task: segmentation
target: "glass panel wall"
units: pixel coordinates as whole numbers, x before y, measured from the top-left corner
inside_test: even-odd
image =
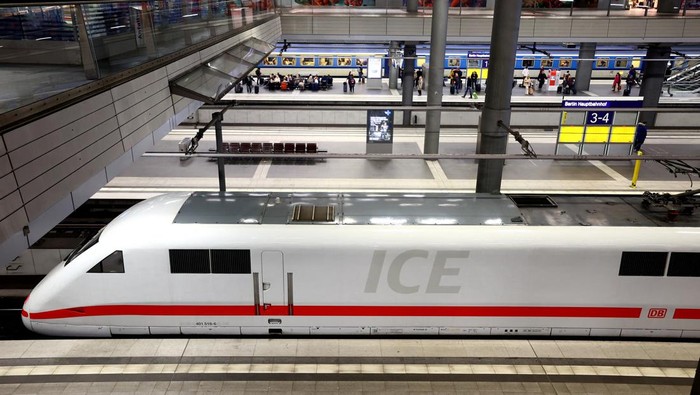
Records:
[[[57,4],[0,8],[0,54],[2,58],[0,69],[0,113],[23,106],[56,94],[133,67],[245,26],[275,13],[274,0],[182,0],[178,1],[152,0],[103,3]]]

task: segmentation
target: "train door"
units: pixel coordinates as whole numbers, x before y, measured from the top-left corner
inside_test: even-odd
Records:
[[[284,265],[283,255],[281,251],[262,251],[262,258],[261,276],[262,284],[262,308],[260,313],[264,315],[284,315],[288,314],[288,307],[285,302]]]

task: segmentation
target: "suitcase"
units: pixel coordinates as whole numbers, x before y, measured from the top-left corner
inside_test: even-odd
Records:
[[[450,85],[450,94],[453,95],[455,94],[456,90],[453,84],[451,87]]]
[[[235,89],[235,93],[241,93],[243,92],[243,88],[242,85],[236,85]]]
[[[567,88],[564,88],[564,94],[571,94],[571,89],[569,87],[565,87]]]
[[[563,90],[562,86],[558,86],[557,89],[556,93],[557,92],[559,94],[563,93],[562,92],[562,88]]]
[[[255,94],[259,94],[260,87],[257,85],[255,85],[254,88],[254,92]]]
[[[625,90],[623,92],[623,96],[630,96],[631,90],[630,88],[625,88]]]
[[[348,89],[348,84],[347,82],[343,82],[343,92],[346,93],[347,93]]]
[[[476,83],[476,92],[481,92],[481,83]]]

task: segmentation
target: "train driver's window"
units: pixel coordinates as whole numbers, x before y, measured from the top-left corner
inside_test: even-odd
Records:
[[[75,249],[66,257],[64,266],[66,265],[76,258],[81,254],[89,249],[93,246],[98,243],[101,234],[104,228],[103,228],[94,236],[91,239],[83,241],[81,245]]]
[[[124,273],[123,255],[121,251],[117,250],[119,251],[115,251],[91,268],[87,273]]]

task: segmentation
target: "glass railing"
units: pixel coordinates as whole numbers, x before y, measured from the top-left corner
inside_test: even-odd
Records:
[[[121,72],[253,23],[276,12],[273,0],[212,0],[208,1],[188,0],[175,1],[157,0],[151,1],[50,5],[0,8],[0,113],[20,107],[98,79]]]
[[[596,15],[603,13],[626,11],[633,11],[630,15],[641,16],[656,16],[656,11],[668,13],[677,13],[696,10],[700,9],[700,0],[609,0],[605,1],[595,0],[523,0],[523,10],[527,12],[571,12]],[[275,0],[278,10],[283,13],[292,13],[296,12],[326,14],[363,13],[382,14],[405,13],[407,0]],[[448,0],[450,7],[449,14],[474,14],[479,15],[479,11],[492,11],[496,0]],[[418,13],[429,14],[432,10],[432,5],[437,0],[418,0]]]

